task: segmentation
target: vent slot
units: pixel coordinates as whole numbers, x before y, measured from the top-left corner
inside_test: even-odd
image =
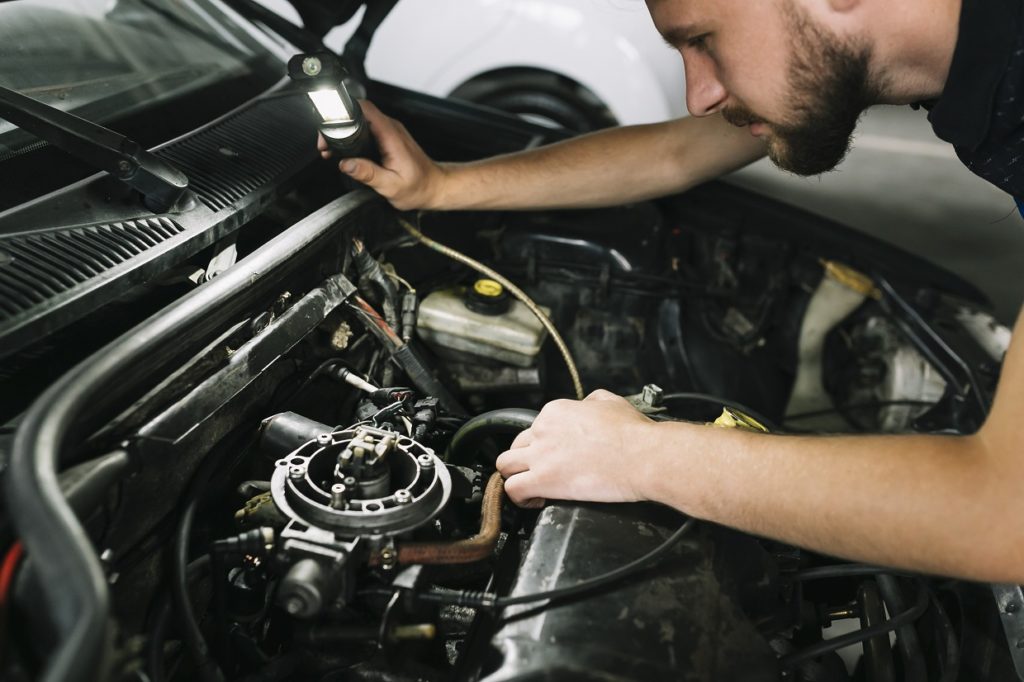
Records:
[[[175,165],[189,178],[189,187],[210,210],[217,211],[225,209],[274,180],[295,164],[315,156],[315,142],[311,137],[310,110],[303,98],[292,96],[266,99],[211,127],[156,151],[158,155]]]
[[[183,232],[183,228],[167,217],[151,218],[65,229],[39,234],[0,238],[0,323],[8,320],[119,265]]]

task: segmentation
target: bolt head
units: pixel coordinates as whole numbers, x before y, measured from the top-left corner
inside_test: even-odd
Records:
[[[323,445],[327,445],[331,443],[332,439],[331,434],[327,433],[320,433],[316,439],[318,444]]]
[[[434,457],[428,454],[422,454],[417,457],[417,462],[421,468],[432,468],[434,465]]]
[[[293,479],[300,479],[304,477],[305,473],[305,468],[300,465],[291,465],[289,468],[289,477]]]
[[[302,60],[302,71],[308,76],[315,77],[321,73],[323,66],[321,61],[318,57],[310,56]]]

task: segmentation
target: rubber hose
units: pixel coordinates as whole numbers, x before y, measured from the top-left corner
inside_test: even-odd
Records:
[[[504,496],[504,479],[496,471],[490,478],[485,489],[481,505],[481,523],[479,533],[469,538],[447,542],[430,542],[402,544],[397,547],[397,563],[405,565],[412,564],[464,564],[486,559],[492,555],[501,531],[501,509]],[[371,565],[380,565],[380,556],[376,555],[369,560]]]
[[[468,420],[455,434],[449,444],[447,460],[454,463],[472,460],[475,456],[474,448],[478,447],[485,438],[496,435],[516,434],[531,427],[537,416],[537,411],[520,408],[506,408],[485,413]]]
[[[903,676],[904,682],[927,682],[927,671],[917,630],[913,624],[907,624],[896,630],[897,642],[903,662]],[[897,579],[893,576],[888,574],[881,574],[875,577],[882,598],[886,605],[890,614],[906,611],[906,601]]]
[[[164,645],[173,613],[173,603],[170,594],[163,594],[155,610],[154,624],[151,633],[150,640],[147,644],[148,674],[151,682],[164,682],[166,675],[163,658]],[[207,554],[199,557],[188,564],[187,577],[190,582],[200,576],[209,566],[211,555]]]

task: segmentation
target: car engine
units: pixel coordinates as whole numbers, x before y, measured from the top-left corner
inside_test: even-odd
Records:
[[[549,400],[580,398],[599,387],[627,397],[647,418],[780,433],[971,433],[986,419],[1008,337],[972,286],[915,256],[726,183],[713,183],[672,198],[603,210],[400,214],[374,193],[350,184],[316,154],[316,131],[303,95],[281,84],[152,151],[189,177],[189,193],[178,208],[154,213],[108,172],[89,176],[0,212],[0,447],[4,496],[0,530],[0,676],[5,680],[296,680],[394,682],[457,680],[801,680],[805,681],[1007,679],[1015,662],[1007,643],[1017,591],[860,566],[693,519],[663,506],[548,503],[540,510],[520,509],[508,501],[494,461]],[[405,123],[434,158],[468,160],[562,139],[562,133],[494,112],[367,81],[369,98]]]

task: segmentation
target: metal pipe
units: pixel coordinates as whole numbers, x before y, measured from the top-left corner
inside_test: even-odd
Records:
[[[371,192],[354,192],[335,200],[283,232],[241,262],[135,327],[66,373],[31,405],[16,433],[5,478],[5,491],[14,526],[28,553],[36,559],[35,566],[45,597],[42,605],[55,628],[56,642],[40,678],[44,682],[97,680],[106,676],[110,599],[105,573],[89,538],[60,491],[57,472],[71,449],[172,362],[188,349],[181,339],[186,332],[192,339],[204,339],[277,283],[299,253],[311,253],[330,244],[342,220],[377,198]]]

